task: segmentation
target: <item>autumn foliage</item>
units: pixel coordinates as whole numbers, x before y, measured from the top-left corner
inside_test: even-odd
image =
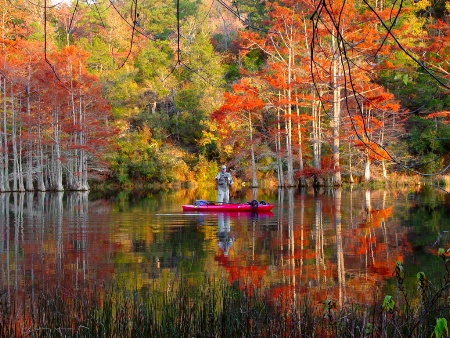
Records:
[[[100,174],[105,165],[101,164],[103,152],[109,147],[113,129],[107,125],[110,114],[110,105],[102,98],[100,84],[97,77],[88,73],[86,67],[87,53],[76,47],[70,46],[48,55],[46,59],[42,53],[42,43],[19,40],[3,40],[3,48],[0,56],[0,77],[1,81],[2,121],[0,147],[2,151],[0,155],[0,191],[49,190],[89,190],[88,179],[95,167]],[[6,164],[14,162],[12,167]],[[13,179],[8,179],[11,174]]]

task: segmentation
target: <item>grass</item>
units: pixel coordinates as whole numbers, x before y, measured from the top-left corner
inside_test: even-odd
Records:
[[[397,283],[397,292],[395,296],[386,295],[383,304],[351,304],[338,309],[332,301],[325,299],[319,303],[312,302],[308,295],[293,297],[289,299],[272,299],[262,290],[241,290],[221,279],[206,277],[199,283],[185,278],[178,278],[166,284],[155,281],[152,286],[141,290],[130,290],[112,284],[104,288],[96,287],[92,290],[76,290],[70,292],[64,289],[48,289],[35,297],[28,295],[20,301],[10,302],[6,292],[0,294],[0,337],[242,337],[433,337],[445,337],[447,325],[446,318],[450,316],[449,292],[450,282],[450,267],[446,252],[440,249],[439,256],[443,263],[443,277],[439,283],[431,284],[423,273],[417,273],[417,283],[408,292],[404,282],[403,267],[399,261],[394,270]],[[441,318],[440,326],[436,325]]]

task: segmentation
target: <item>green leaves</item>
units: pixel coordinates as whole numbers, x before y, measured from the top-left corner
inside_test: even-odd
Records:
[[[437,318],[436,321],[436,325],[432,334],[431,337],[435,337],[437,338],[444,337],[444,332],[446,337],[448,337],[449,334],[447,321],[446,318]]]
[[[409,77],[408,79],[408,74],[404,74],[398,73],[394,76],[394,80],[401,80],[405,86],[406,85],[408,84]]]
[[[450,127],[439,121],[437,118],[432,120],[426,119],[419,117],[411,117],[408,122],[409,134],[407,140],[408,147],[411,154],[418,157],[423,164],[421,168],[423,170],[431,172],[442,168],[445,162],[443,160],[448,153],[450,138]]]
[[[394,311],[395,307],[395,301],[394,301],[392,296],[388,295],[386,295],[384,299],[382,307],[384,311],[389,312],[387,313],[391,313]]]
[[[330,300],[328,299],[323,302],[324,306],[324,312],[330,311],[334,306],[333,302]]]
[[[367,323],[364,329],[364,333],[367,335],[373,334],[374,330],[374,327],[372,323]]]
[[[416,277],[417,279],[417,283],[420,288],[426,288],[428,285],[428,280],[424,272],[418,272]]]

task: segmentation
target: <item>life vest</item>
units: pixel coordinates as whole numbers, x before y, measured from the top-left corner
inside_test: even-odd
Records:
[[[220,173],[220,176],[218,180],[218,185],[220,186],[224,186],[224,187],[228,185],[229,183],[229,179],[228,174]]]

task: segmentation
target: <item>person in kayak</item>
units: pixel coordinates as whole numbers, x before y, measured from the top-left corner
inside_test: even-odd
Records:
[[[226,166],[222,164],[221,171],[216,175],[215,179],[217,183],[218,195],[218,203],[228,203],[229,201],[229,188],[233,183],[232,177],[230,173],[226,171]]]

